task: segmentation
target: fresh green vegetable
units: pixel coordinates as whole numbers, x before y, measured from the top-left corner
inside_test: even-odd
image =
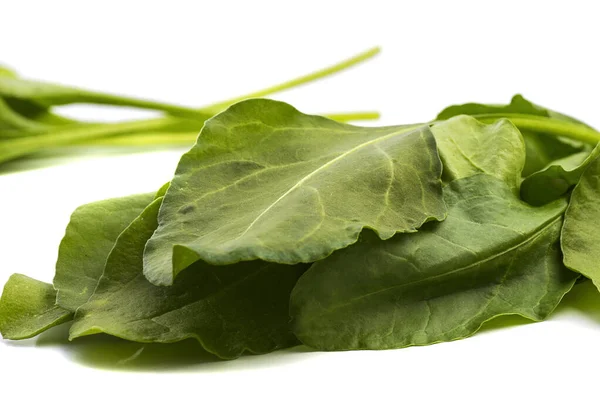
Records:
[[[564,121],[574,125],[568,131],[579,129],[585,133],[596,134],[590,127],[575,119],[533,104],[520,95],[515,95],[508,105],[491,105],[472,103],[450,106],[438,114],[437,120],[445,120],[460,114],[471,115],[482,121],[495,120],[500,117],[507,117],[518,126],[526,143],[527,157],[522,176],[526,176],[543,168],[552,161],[559,159],[578,152],[585,146],[582,142],[554,135],[553,127],[560,126],[559,121]],[[556,126],[553,122],[557,122]]]
[[[169,343],[187,339],[197,340],[204,349],[228,360],[246,353],[264,353],[301,343],[321,350],[382,349],[437,343],[471,336],[488,320],[512,313],[537,322],[548,317],[577,281],[589,277],[600,289],[600,244],[595,228],[600,218],[600,172],[599,135],[593,128],[573,118],[534,105],[517,95],[507,107],[470,104],[445,109],[435,121],[412,125],[366,128],[346,125],[321,117],[302,114],[287,104],[264,99],[243,100],[207,121],[194,147],[182,157],[173,179],[154,193],[92,203],[75,210],[61,243],[54,286],[16,274],[7,282],[0,303],[0,331],[6,339],[28,338],[73,317],[70,339],[101,333],[143,343]],[[33,116],[36,106],[19,108]],[[39,101],[31,96],[22,101]]]
[[[324,350],[373,349],[396,348],[447,341],[469,336],[478,330],[484,322],[500,315],[517,314],[533,320],[542,320],[552,311],[574,284],[578,274],[569,271],[562,265],[558,243],[566,201],[560,200],[545,207],[533,208],[523,203],[500,181],[483,174],[454,181],[445,188],[445,199],[450,211],[445,222],[425,225],[417,234],[399,235],[387,241],[381,241],[369,233],[364,233],[360,242],[314,264],[294,289],[291,300],[295,334],[305,345]]]
[[[13,274],[5,286],[0,302],[0,330],[4,338],[17,340],[30,338],[52,327],[70,320],[73,313],[56,305],[56,292],[51,284],[44,283],[20,274]]]
[[[78,309],[76,318],[70,332],[71,338],[98,333],[107,333],[133,341],[169,343],[189,338],[196,338],[207,351],[228,359],[238,357],[245,351],[253,353],[265,353],[299,343],[291,332],[288,320],[290,293],[298,278],[307,269],[306,265],[283,266],[259,261],[227,267],[218,267],[197,263],[185,270],[171,287],[157,287],[146,280],[143,274],[143,247],[157,226],[157,213],[163,198],[154,200],[120,235],[108,257],[103,275],[94,293],[88,302]]]
[[[96,92],[72,87],[23,79],[13,71],[0,67],[0,165],[4,162],[46,150],[77,145],[135,145],[191,145],[206,120],[231,105],[243,99],[266,96],[332,75],[371,58],[379,52],[379,48],[373,48],[337,64],[265,89],[198,109],[128,97]],[[156,110],[168,114],[160,118],[114,123],[93,123],[65,118],[54,114],[54,107],[76,103],[86,103],[133,107]],[[343,114],[331,114],[331,118],[341,121],[361,120],[378,118],[377,112],[358,112]]]
[[[100,277],[104,270],[107,256],[113,247],[118,236],[140,213],[153,199],[153,193],[106,200],[84,205],[75,210],[67,227],[65,235],[60,245],[54,281],[54,286],[57,291],[57,303],[63,308],[74,311],[88,300],[95,288]]]
[[[150,282],[169,286],[178,273],[197,260],[222,265],[257,259],[286,264],[308,263],[324,258],[334,251],[354,243],[363,227],[373,229],[384,240],[399,232],[413,232],[426,221],[444,219],[445,207],[441,197],[441,166],[432,134],[428,127],[399,126],[384,128],[366,128],[340,124],[325,118],[302,114],[287,104],[266,100],[250,100],[241,102],[207,122],[196,144],[181,160],[161,207],[159,227],[146,246],[144,271]]]
[[[561,237],[561,245],[564,256],[564,262],[567,267],[591,279],[595,286],[600,289],[600,234],[597,229],[600,222],[600,157],[597,156],[588,166],[581,177],[571,196],[570,203],[566,213],[564,226]]]
[[[519,188],[525,156],[523,140],[519,132],[512,123],[504,119],[489,125],[484,124],[471,117],[462,115],[452,118],[446,122],[434,125],[432,128],[444,166],[443,179],[447,182],[483,173],[493,176],[503,181],[516,193]]]
[[[542,170],[536,172],[528,176],[523,182],[521,188],[521,195],[525,201],[535,205],[542,205],[554,200],[562,196],[571,188],[576,185],[582,174],[586,169],[590,163],[600,156],[600,145],[597,145],[591,152],[583,151],[552,162]]]

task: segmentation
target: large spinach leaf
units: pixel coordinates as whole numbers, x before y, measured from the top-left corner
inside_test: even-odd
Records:
[[[596,157],[588,166],[572,193],[569,205],[565,215],[565,221],[561,237],[561,245],[564,255],[565,265],[591,279],[600,290],[600,233],[598,227],[600,223],[600,157]]]
[[[146,277],[155,284],[170,285],[176,275],[197,259],[218,265],[257,259],[286,264],[315,261],[355,242],[365,226],[375,231],[381,239],[387,239],[399,232],[413,232],[427,220],[442,220],[446,212],[441,193],[441,165],[430,129],[426,126],[369,128],[344,125],[322,117],[302,114],[294,108],[281,102],[257,99],[240,102],[206,122],[195,146],[182,157],[159,214],[159,226],[146,247],[144,270]]]
[[[56,298],[56,293],[52,285],[36,280],[20,274],[13,274],[5,285],[0,302],[0,332],[4,338],[18,340],[32,337],[52,327],[70,320],[72,316],[71,312],[62,308],[55,304]]]
[[[54,286],[57,290],[57,304],[66,310],[74,311],[81,305],[85,303],[92,294],[104,269],[106,259],[118,236],[140,213],[154,199],[154,193],[148,193],[99,201],[84,205],[75,210],[72,216],[60,245],[54,281]]]
[[[359,243],[315,263],[299,281],[292,294],[291,305],[294,332],[303,343],[319,349],[330,350],[397,348],[452,340],[469,336],[478,330],[484,322],[500,315],[515,314],[534,320],[545,319],[575,282],[577,275],[563,267],[558,243],[565,202],[560,200],[543,207],[534,208],[520,201],[504,183],[492,177],[482,174],[454,181],[445,188],[445,198],[449,208],[446,221],[426,225],[416,234],[400,235],[383,242],[369,232],[363,233]]]
[[[288,310],[290,293],[297,280],[308,266],[303,264],[283,266],[259,261],[225,267],[216,267],[197,263],[187,268],[175,282],[173,286],[158,287],[148,282],[143,275],[143,251],[145,243],[157,226],[157,215],[162,199],[158,198],[119,236],[107,260],[106,268],[95,292],[88,303],[79,308],[71,333],[71,338],[103,332],[138,342],[174,342],[189,338],[196,338],[205,349],[223,358],[236,358],[244,352],[263,353],[299,343],[290,331]]]

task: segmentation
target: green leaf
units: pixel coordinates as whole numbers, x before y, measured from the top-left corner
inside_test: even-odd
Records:
[[[75,210],[72,216],[60,245],[54,281],[54,286],[57,290],[57,304],[66,309],[73,311],[86,302],[93,292],[104,269],[106,259],[118,236],[140,213],[154,199],[154,193],[149,193],[99,201],[84,205]]]
[[[511,113],[516,114],[527,114],[541,116],[549,116],[548,110],[534,104],[527,100],[522,95],[518,94],[512,97],[510,104],[504,105],[494,105],[475,103],[469,103],[458,105],[453,105],[446,108],[439,113],[436,118],[438,120],[445,120],[455,116],[463,114],[468,115],[493,114],[507,114]]]
[[[562,137],[532,131],[525,128],[521,128],[527,151],[526,161],[522,175],[526,176],[541,169],[554,160],[560,159],[580,151],[586,147],[582,143]],[[507,105],[491,105],[471,103],[450,106],[438,114],[436,120],[445,120],[460,114],[471,115],[479,117],[494,115],[500,117],[508,117],[512,115],[530,115],[555,119],[572,122],[589,127],[583,123],[569,116],[535,105],[520,95],[515,95]]]
[[[572,192],[569,205],[565,215],[565,221],[561,237],[561,245],[564,256],[564,262],[567,267],[580,273],[592,280],[596,287],[600,289],[600,242],[598,228],[600,221],[600,157],[596,157],[589,165],[581,177],[578,183]]]
[[[476,332],[484,322],[501,315],[516,314],[532,320],[540,320],[547,317],[574,283],[578,275],[563,267],[558,241],[566,202],[562,200],[536,208],[521,202],[503,182],[486,175],[475,176],[454,181],[445,188],[445,196],[449,209],[445,222],[427,224],[416,234],[399,235],[387,241],[381,241],[368,230],[363,233],[360,242],[316,263],[301,277],[292,294],[291,305],[294,332],[302,342],[314,348],[326,350],[370,349],[385,349],[427,344],[464,338]]]
[[[591,162],[600,156],[600,145],[597,145],[591,153],[585,152],[577,153],[553,162],[545,168],[528,176],[523,182],[521,186],[521,197],[527,202],[537,206],[546,204],[562,196],[578,182],[581,176]]]
[[[79,309],[70,334],[71,338],[98,333],[106,333],[133,341],[168,343],[190,338],[197,339],[206,350],[226,359],[238,357],[245,351],[263,353],[298,344],[289,327],[289,296],[297,280],[308,266],[303,264],[284,266],[259,261],[225,267],[216,267],[199,264],[188,267],[171,287],[158,287],[148,282],[143,275],[143,252],[145,243],[157,226],[157,215],[162,199],[158,198],[120,235],[108,258],[105,271],[94,294],[87,303]]]
[[[526,146],[526,162],[521,176],[526,177],[537,171],[541,170],[552,162],[578,153],[579,151],[587,149],[585,145],[573,143],[574,144],[567,143],[566,139],[550,135],[529,131],[521,129]]]
[[[20,274],[13,274],[5,286],[0,302],[0,332],[4,338],[16,340],[30,338],[52,327],[70,320],[72,315],[70,311],[61,308],[55,304],[57,294],[51,284],[44,283]]]
[[[436,140],[443,165],[443,180],[448,182],[481,173],[497,177],[502,180],[517,193],[520,182],[520,176],[525,160],[525,149],[523,140],[520,132],[509,120],[500,120],[492,124],[484,124],[469,116],[461,115],[452,118],[444,122],[433,124],[432,130]]]
[[[170,185],[170,181],[161,186],[161,187],[157,192],[155,195],[155,199],[165,196],[166,192],[168,189]]]
[[[399,232],[412,232],[428,220],[444,218],[445,209],[441,193],[441,165],[430,129],[426,126],[413,126],[370,128],[341,124],[322,117],[303,114],[287,104],[270,100],[257,99],[240,102],[206,122],[195,146],[182,157],[160,212],[158,229],[147,244],[145,258],[145,276],[155,284],[170,285],[177,274],[198,259],[217,265],[257,259],[286,264],[315,261],[355,242],[362,228],[371,228],[384,240]]]

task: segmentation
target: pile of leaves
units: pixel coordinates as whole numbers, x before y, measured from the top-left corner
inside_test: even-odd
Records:
[[[0,66],[0,166],[6,162],[24,157],[30,157],[54,151],[54,155],[69,153],[80,146],[133,147],[149,148],[154,146],[181,145],[189,146],[193,143],[205,121],[234,103],[248,98],[263,97],[327,77],[370,59],[380,52],[380,48],[373,48],[331,66],[259,91],[196,109],[153,101],[98,92],[56,84],[24,79],[8,68]],[[60,106],[84,103],[154,110],[162,113],[162,117],[116,123],[95,123],[64,117],[56,112]],[[377,119],[379,115],[375,111],[328,115],[333,119],[341,121]]]
[[[0,330],[7,339],[25,339],[73,318],[69,338],[103,333],[138,342],[168,343],[194,338],[208,351],[227,360],[248,352],[258,354],[299,344],[322,350],[387,349],[449,341],[473,335],[488,319],[514,313],[535,321],[546,319],[577,281],[588,277],[600,287],[600,246],[595,228],[600,220],[600,146],[600,134],[580,121],[535,105],[516,95],[509,105],[499,106],[468,104],[446,108],[433,122],[391,127],[358,127],[303,113],[284,103],[261,98],[239,102],[206,122],[195,145],[182,157],[172,180],[155,192],[82,205],[73,214],[60,247],[53,286],[15,273],[7,283],[0,303]]]

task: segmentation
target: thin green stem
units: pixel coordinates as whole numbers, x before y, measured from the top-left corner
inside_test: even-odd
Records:
[[[264,89],[231,99],[209,105],[200,109],[205,111],[210,110],[216,110],[217,112],[239,101],[251,98],[263,97],[311,82],[324,78],[363,62],[377,55],[380,51],[380,47],[374,47],[370,49],[333,65],[294,79],[289,80]]]
[[[71,102],[92,102],[90,103],[130,106],[166,111],[173,115],[160,118],[111,124],[83,124],[69,125],[44,129],[33,128],[28,131],[24,130],[24,137],[0,141],[0,163],[45,149],[81,144],[93,144],[97,142],[125,144],[125,137],[113,138],[120,135],[147,132],[146,136],[140,135],[131,141],[131,145],[141,145],[165,143],[176,143],[192,142],[191,135],[196,136],[201,128],[185,137],[181,136],[175,140],[167,138],[164,134],[175,135],[181,120],[173,116],[188,118],[200,123],[234,103],[249,98],[265,96],[317,80],[334,74],[371,58],[379,52],[380,48],[374,48],[331,66],[259,91],[224,101],[199,109],[193,109],[132,98],[115,96],[108,94],[73,90],[72,96],[66,95],[61,98],[49,98],[50,104],[57,104],[70,98]],[[355,120],[369,120],[378,118],[379,114],[375,112],[362,112],[358,113],[329,115],[333,119],[344,122]]]
[[[196,120],[204,120],[212,116],[211,112],[205,110],[152,101],[134,98],[117,96],[109,94],[89,92],[85,92],[75,101],[71,101],[70,103],[78,102],[79,103],[100,104],[107,105],[122,106],[161,111],[171,114],[171,115]]]
[[[46,97],[34,98],[48,106],[76,103],[85,103],[135,107],[166,112],[176,116],[199,120],[203,120],[239,101],[251,98],[262,97],[327,77],[370,59],[380,52],[380,48],[375,47],[333,65],[294,79],[289,80],[261,90],[209,105],[198,109],[153,101],[92,91],[82,90],[77,88],[56,86],[58,88],[62,88],[67,91],[57,90],[56,96],[49,95]],[[25,84],[33,84],[27,81],[21,82]]]
[[[125,147],[142,146],[192,146],[198,138],[198,131],[190,131],[188,132],[173,132],[165,133],[161,132],[147,133],[129,134],[125,136],[113,136],[97,139],[92,142],[84,141],[71,144],[77,146],[87,146],[91,145],[96,146],[121,146]]]
[[[323,115],[326,117],[333,120],[344,123],[352,121],[369,120],[376,120],[380,118],[380,114],[377,112],[371,111],[373,112],[363,112],[349,113],[329,114]]]
[[[98,125],[80,125],[58,128],[58,132],[54,134],[41,135],[0,141],[0,163],[20,157],[38,151],[73,144],[84,141],[93,142],[94,139],[102,138],[127,133],[146,130],[156,130],[170,128],[178,119],[161,118],[157,119]]]

